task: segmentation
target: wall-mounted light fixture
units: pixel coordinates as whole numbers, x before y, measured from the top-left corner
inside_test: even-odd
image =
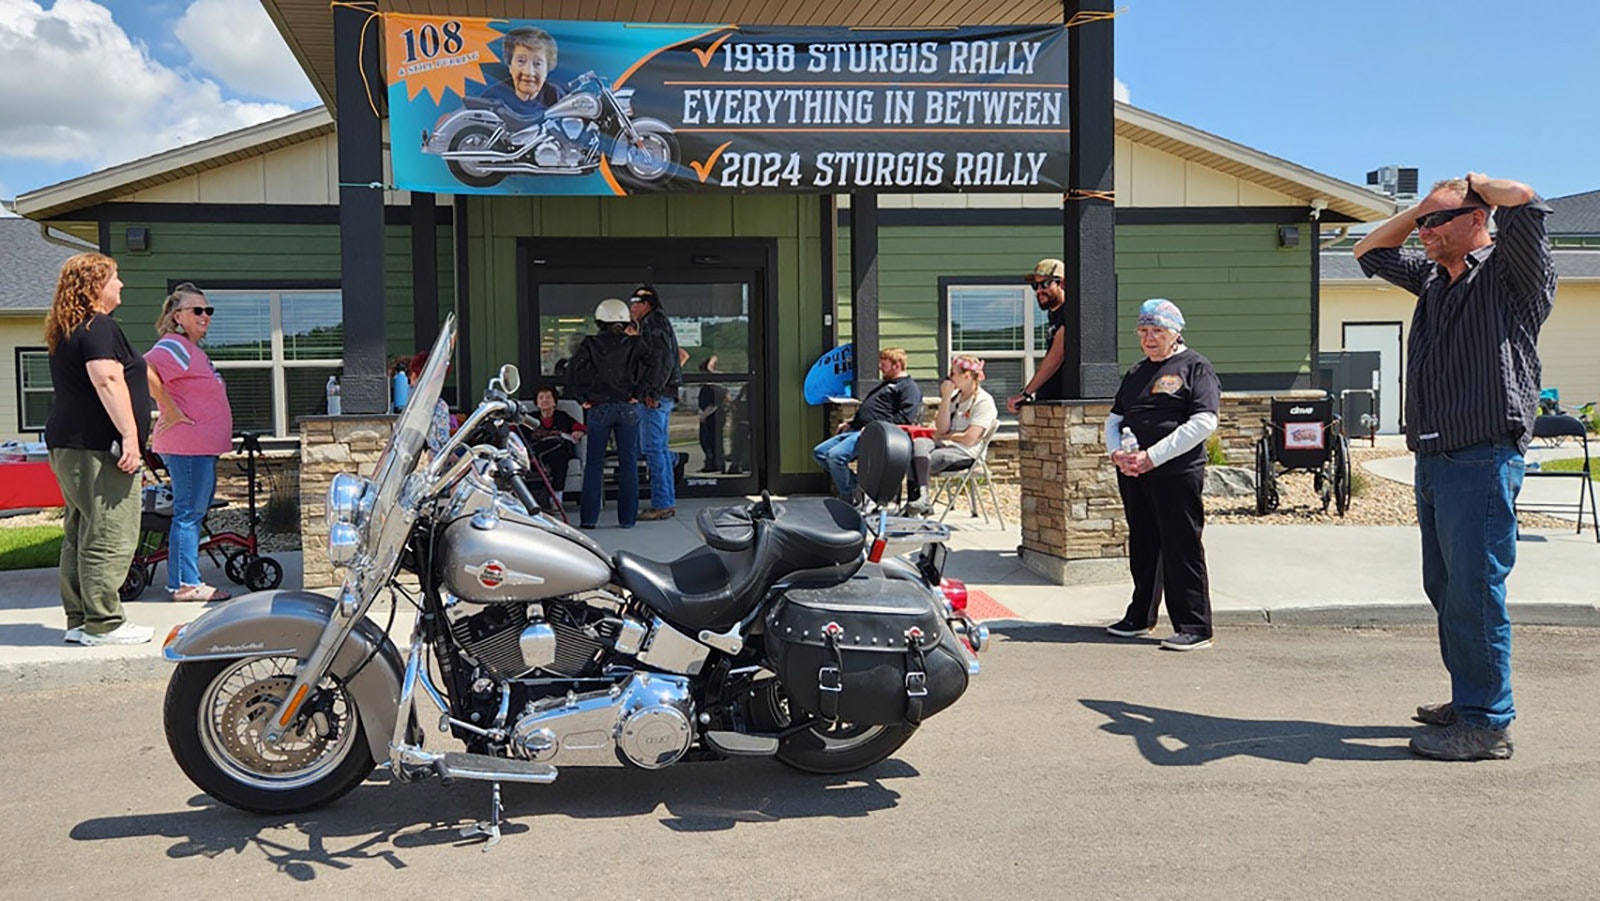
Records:
[[[132,252],[147,252],[150,248],[151,237],[149,228],[140,226],[134,226],[126,228],[125,235],[127,249]]]
[[[1294,248],[1298,246],[1300,238],[1299,227],[1292,225],[1280,225],[1278,228],[1278,245],[1282,248]]]

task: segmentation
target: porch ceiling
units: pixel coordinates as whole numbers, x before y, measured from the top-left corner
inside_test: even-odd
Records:
[[[595,21],[741,23],[769,25],[854,26],[869,28],[1037,24],[1063,21],[1063,0],[883,0],[865,5],[850,0],[591,0],[379,0],[378,7],[383,12],[446,15],[508,19],[591,20]],[[325,104],[335,109],[333,15],[329,0],[261,0],[264,6]]]

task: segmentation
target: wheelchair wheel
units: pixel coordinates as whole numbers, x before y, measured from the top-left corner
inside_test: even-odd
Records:
[[[223,567],[226,577],[235,584],[245,584],[245,568],[252,558],[248,550],[238,549],[228,553]]]
[[[148,587],[150,575],[145,566],[136,562],[131,564],[125,580],[118,590],[119,599],[124,603],[133,601]]]
[[[1277,507],[1275,483],[1269,449],[1265,438],[1257,442],[1255,456],[1256,500],[1256,515],[1264,515]]]
[[[251,559],[244,569],[244,584],[253,591],[263,591],[277,588],[282,582],[283,568],[274,558],[262,556]]]
[[[1334,482],[1333,487],[1336,510],[1339,516],[1343,517],[1348,509],[1351,495],[1352,477],[1351,463],[1348,440],[1345,436],[1339,435],[1333,446]]]

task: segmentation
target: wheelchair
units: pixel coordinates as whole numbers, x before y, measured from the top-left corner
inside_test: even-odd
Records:
[[[1311,473],[1325,513],[1333,504],[1339,516],[1343,517],[1349,507],[1351,488],[1351,469],[1349,444],[1340,417],[1333,413],[1333,398],[1326,396],[1320,399],[1300,400],[1271,399],[1271,418],[1262,420],[1264,434],[1255,447],[1256,513],[1260,516],[1277,509],[1280,502],[1277,480],[1283,475],[1298,471]]]

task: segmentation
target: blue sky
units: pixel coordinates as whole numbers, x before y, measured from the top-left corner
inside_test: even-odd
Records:
[[[1386,164],[1418,166],[1424,183],[1473,169],[1526,181],[1548,197],[1600,189],[1600,113],[1594,93],[1600,86],[1600,1],[1530,0],[1515,4],[1485,0],[1126,0],[1117,22],[1117,74],[1134,105],[1344,180],[1361,183],[1367,171]],[[256,0],[0,0],[0,161],[1,199],[313,105],[318,101]]]

